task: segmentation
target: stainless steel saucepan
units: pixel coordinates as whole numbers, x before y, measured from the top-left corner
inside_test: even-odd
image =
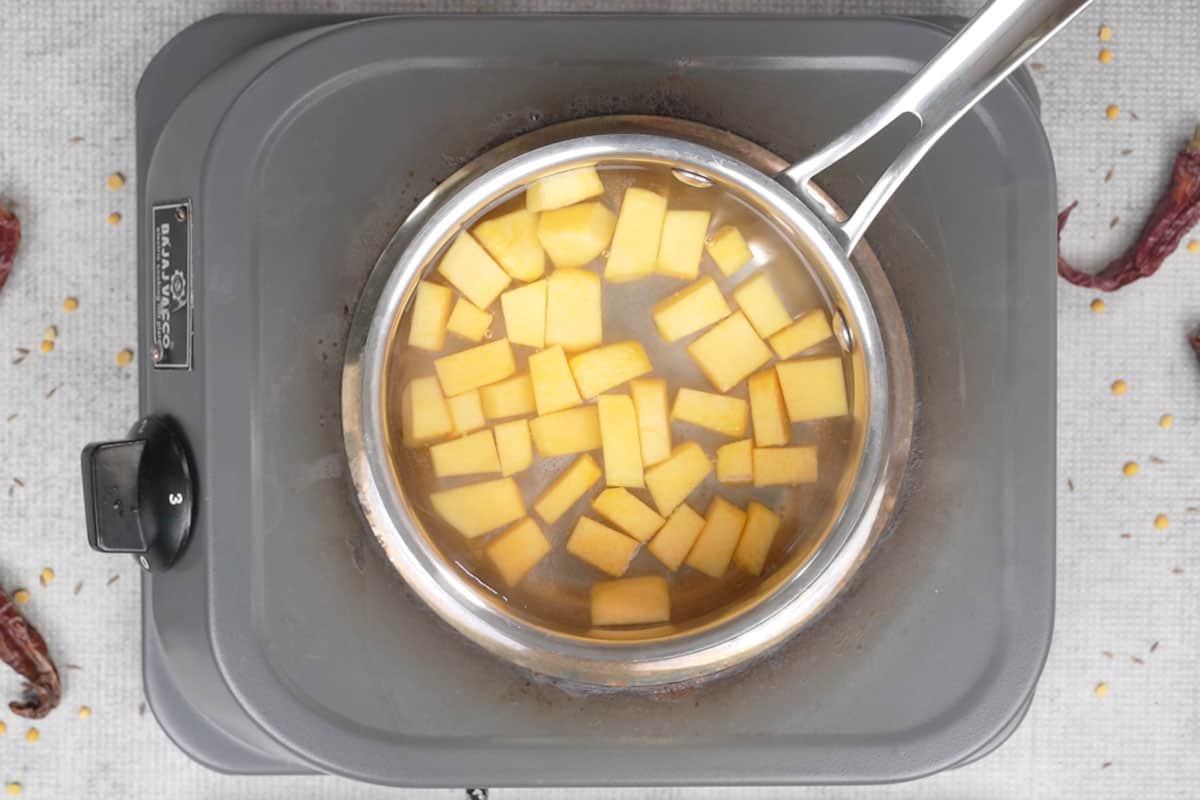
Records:
[[[904,87],[867,118],[817,152],[792,166],[735,136],[694,124],[650,119],[591,119],[535,132],[488,153],[440,185],[402,225],[370,277],[352,325],[343,380],[343,427],[351,475],[363,515],[390,562],[436,614],[464,635],[502,659],[559,680],[599,687],[661,687],[727,672],[776,646],[819,615],[851,580],[886,525],[898,493],[912,430],[912,387],[906,340],[890,289],[861,239],[878,212],[921,158],[954,122],[1088,5],[1091,0],[992,0]],[[688,186],[715,186],[765,219],[789,242],[832,308],[836,337],[847,358],[852,412],[846,436],[848,455],[834,493],[837,505],[807,540],[759,584],[712,613],[678,624],[612,634],[553,624],[529,615],[488,591],[439,546],[423,498],[429,475],[396,453],[389,414],[404,367],[395,354],[404,341],[398,334],[416,287],[454,236],[535,180],[553,173],[586,166],[667,169]],[[920,128],[850,215],[842,214],[814,184],[814,177],[905,115],[913,118]],[[648,314],[648,305],[635,301],[605,310],[606,318]],[[650,352],[656,366],[670,374],[670,357]]]

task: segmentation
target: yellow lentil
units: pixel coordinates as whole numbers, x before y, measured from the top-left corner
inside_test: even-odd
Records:
[[[4,735],[7,731],[7,726],[5,722],[0,719],[0,735]]]
[[[30,743],[37,742],[40,738],[40,733],[37,727],[30,727],[25,734],[25,740]]]
[[[1132,461],[1124,463],[1123,470],[1124,475],[1132,477],[1138,474],[1140,470],[1139,465],[1135,462]]]
[[[126,348],[118,352],[116,356],[116,361],[119,366],[124,367],[128,366],[133,362],[134,354],[131,349]]]
[[[1108,120],[1117,120],[1120,115],[1120,107],[1114,104],[1111,104],[1107,106],[1105,113]]]
[[[115,191],[124,187],[125,183],[125,178],[120,172],[114,172],[107,177],[106,184],[109,189]]]
[[[1098,697],[1106,697],[1109,693],[1109,685],[1105,682],[1098,682],[1094,688],[1094,694]]]
[[[1168,528],[1169,524],[1169,518],[1164,514],[1158,514],[1154,520],[1154,527],[1159,530],[1164,530]]]
[[[64,299],[62,306],[65,311],[69,312],[73,312],[77,310],[79,306],[79,302],[77,298],[73,297],[68,297]]]
[[[1106,304],[1104,300],[1099,298],[1091,300],[1090,309],[1095,313],[1102,313],[1106,311]]]
[[[40,345],[40,349],[42,353],[48,353],[52,352],[55,346],[55,342],[50,339],[44,339]]]
[[[6,794],[9,796],[18,796],[22,793],[23,789],[22,785],[17,782],[11,782],[6,785]]]
[[[18,589],[13,592],[12,599],[18,605],[25,605],[29,603],[31,596],[27,589]]]
[[[1114,395],[1124,395],[1128,390],[1128,383],[1122,379],[1118,379],[1111,384],[1111,390]]]
[[[1187,247],[1188,252],[1194,254],[1200,254],[1200,240],[1193,239],[1188,242]]]
[[[88,719],[92,715],[92,711],[89,706],[84,705],[79,708],[78,713],[79,718],[84,720]]]
[[[115,226],[119,224],[122,219],[122,215],[118,212],[113,211],[107,217],[107,221],[109,225]]]
[[[44,567],[40,574],[40,580],[43,586],[48,584],[53,581],[55,577],[55,573],[53,569],[49,567]]]
[[[1098,54],[1098,59],[1100,63],[1105,64],[1111,63],[1113,59],[1113,52],[1108,48],[1101,48]]]
[[[1174,421],[1174,416],[1168,413],[1169,414],[1164,414],[1160,417],[1159,424],[1160,428],[1167,429],[1172,428]]]
[[[56,340],[58,335],[58,328],[54,325],[50,325],[45,329],[43,338],[49,340]]]
[[[1112,38],[1113,32],[1111,27],[1107,24],[1103,24],[1099,27],[1098,34],[1099,41],[1110,41]]]

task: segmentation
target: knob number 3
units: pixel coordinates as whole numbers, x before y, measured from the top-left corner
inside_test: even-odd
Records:
[[[168,494],[168,501],[171,506],[177,506],[183,504],[183,494],[179,492],[172,492]]]

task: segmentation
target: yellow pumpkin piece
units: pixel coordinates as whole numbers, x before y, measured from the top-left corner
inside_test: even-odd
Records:
[[[528,362],[536,407],[539,414],[544,415],[579,405],[582,401],[564,352],[562,346],[556,346],[530,355]]]
[[[707,252],[724,275],[728,277],[753,260],[753,254],[739,230],[735,226],[726,225],[716,231],[708,240],[705,245]]]
[[[602,492],[593,502],[592,507],[597,513],[626,533],[639,541],[647,541],[661,528],[665,521],[663,517],[624,488],[609,488]]]
[[[500,472],[500,464],[492,431],[483,430],[460,438],[432,445],[430,451],[434,472],[440,478]]]
[[[718,481],[726,485],[740,485],[752,483],[754,478],[752,453],[753,447],[753,440],[745,439],[719,447],[716,452],[717,464],[716,468]]]
[[[648,551],[672,572],[677,571],[694,544],[705,524],[705,519],[684,502],[673,512],[647,546]]]
[[[515,359],[509,342],[505,337],[495,341],[435,359],[434,366],[444,393],[451,397],[510,377],[516,370]]]
[[[519,209],[481,222],[474,228],[474,235],[481,245],[512,278],[526,282],[536,280],[543,275],[545,267],[545,254],[537,236],[538,215],[526,209]]]
[[[659,302],[652,308],[652,317],[659,332],[666,342],[673,342],[712,325],[728,316],[732,310],[713,280],[707,276]]]
[[[613,577],[619,577],[625,573],[639,546],[638,541],[587,517],[580,517],[566,543],[567,552]]]
[[[839,356],[820,356],[804,358],[777,364],[776,368],[789,419],[793,422],[798,422],[844,416],[849,412],[842,361]]]
[[[756,576],[761,574],[774,539],[781,523],[781,518],[777,514],[756,501],[751,501],[748,505],[745,525],[733,556],[734,563],[744,571]]]
[[[816,446],[793,446],[791,447],[756,448],[753,452],[754,485],[760,487],[779,485],[796,485],[814,483],[818,478],[818,451]]]
[[[493,314],[480,309],[461,297],[456,303],[446,324],[446,330],[470,342],[477,343],[484,339],[493,319]]]
[[[559,344],[568,352],[576,352],[599,346],[602,341],[602,293],[600,276],[592,272],[579,269],[557,269],[548,277],[546,315],[545,341],[548,346]]]
[[[696,542],[685,560],[687,565],[713,578],[720,578],[725,574],[742,532],[746,519],[747,513],[718,495],[713,500],[705,517],[705,523]]]
[[[650,190],[634,187],[626,190],[623,198],[604,271],[604,278],[611,282],[626,282],[646,277],[653,273],[655,269],[667,206],[666,198]]]
[[[551,544],[533,519],[526,517],[495,538],[486,548],[487,555],[507,586],[516,586],[530,570],[550,552]]]
[[[532,382],[528,373],[522,373],[505,380],[482,387],[479,391],[484,415],[489,420],[501,419],[509,417],[531,415],[537,410]]]
[[[448,323],[454,298],[452,290],[448,287],[426,281],[419,281],[416,291],[411,316],[411,324],[408,342],[410,346],[429,351],[436,352],[444,348]]]
[[[686,388],[680,388],[677,393],[670,417],[674,420],[695,425],[729,436],[737,437],[744,435],[747,425],[747,403],[744,399]]]
[[[454,426],[453,434],[461,436],[485,427],[485,417],[482,405],[480,392],[474,389],[462,394],[449,398],[447,402],[449,407]]]
[[[540,216],[537,226],[538,239],[556,268],[572,268],[584,266],[600,256],[610,243],[616,224],[616,217],[602,202],[588,202],[544,212]]]
[[[790,437],[790,426],[779,385],[776,370],[768,369],[749,376],[747,383],[755,444],[760,447],[775,446],[787,444]]]
[[[431,493],[430,499],[435,511],[466,538],[475,538],[524,517],[526,512],[521,492],[512,478],[502,478]]]
[[[693,280],[697,278],[703,252],[705,237],[711,216],[710,211],[692,210],[668,210],[665,216],[656,264],[657,273],[688,280]]]
[[[534,511],[548,524],[552,524],[558,520],[600,480],[602,474],[600,468],[589,454],[584,454],[577,459],[551,483],[534,504]]]
[[[630,382],[630,389],[638,419],[639,439],[643,463],[646,468],[669,458],[671,449],[671,440],[666,380],[662,379],[638,379]]]
[[[403,437],[404,443],[410,447],[419,445],[453,434],[454,425],[449,407],[436,377],[428,376],[414,379],[407,384],[402,393],[401,404],[401,413]]]
[[[500,298],[507,337],[512,343],[538,348],[545,347],[547,281],[543,279],[502,293]]]
[[[759,272],[733,290],[732,297],[744,313],[760,337],[766,338],[784,328],[791,322],[791,318],[766,272]]]
[[[498,424],[494,427],[494,435],[499,458],[502,477],[519,473],[529,468],[533,461],[532,443],[528,421],[520,419]]]
[[[808,312],[769,338],[769,343],[780,359],[788,359],[834,336],[825,312],[820,308]]]
[[[571,205],[604,193],[604,186],[595,167],[581,167],[541,178],[529,186],[526,191],[526,208],[532,212],[545,211]]]
[[[701,447],[694,442],[685,442],[676,447],[668,459],[646,470],[645,482],[657,509],[661,515],[668,515],[698,487],[713,469],[712,463]]]
[[[688,352],[702,372],[719,392],[727,392],[752,373],[767,363],[771,358],[771,352],[755,332],[743,314],[739,312],[727,317],[688,346]]]
[[[636,415],[632,400],[627,395],[603,395],[598,398],[597,404],[607,485],[640,488],[644,486],[643,472]]]
[[[439,263],[438,272],[465,297],[481,309],[487,309],[511,282],[511,278],[469,233],[461,231],[453,241]]]
[[[653,369],[642,345],[636,341],[625,341],[599,347],[574,356],[570,360],[570,368],[576,385],[584,399],[590,399],[606,391],[647,373]]]
[[[614,626],[666,622],[670,621],[670,600],[668,587],[665,578],[653,575],[598,582],[591,589],[591,623],[597,626]]]
[[[538,453],[544,457],[550,457],[588,451],[601,448],[602,443],[597,406],[590,405],[565,410],[537,417],[530,421],[531,434]]]

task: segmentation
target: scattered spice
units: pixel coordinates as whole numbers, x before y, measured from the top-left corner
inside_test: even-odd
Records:
[[[73,591],[73,595],[78,595],[81,591],[84,585],[84,581],[80,580],[75,584]]]
[[[1106,183],[1111,181],[1114,176],[1115,172],[1115,167],[1110,167],[1107,171],[1104,177],[1103,181]]]
[[[61,388],[62,384],[58,384],[53,387],[46,392],[45,396],[46,400],[52,398],[59,388]]]
[[[84,705],[79,708],[78,713],[79,718],[85,720],[90,718],[92,714],[92,709],[88,706]]]
[[[1135,121],[1140,121],[1140,116],[1136,112],[1130,111],[1128,113],[1131,119]]]
[[[44,339],[40,345],[40,349],[42,353],[48,353],[52,352],[55,346],[55,342],[50,339]]]
[[[30,602],[31,596],[27,589],[18,589],[13,593],[12,598],[13,602],[22,606],[26,605]]]
[[[23,362],[30,352],[27,348],[19,347],[15,351],[16,355],[11,363],[14,365],[18,365]]]
[[[1099,40],[1106,42],[1111,40],[1113,34],[1112,29],[1108,24],[1103,24],[1099,27],[1098,34]]]
[[[1124,157],[1133,154],[1134,150],[1133,148],[1125,148],[1120,151],[1120,155]]]
[[[1174,162],[1170,186],[1160,199],[1142,229],[1137,241],[1124,253],[1094,275],[1077,270],[1059,253],[1058,272],[1066,281],[1080,286],[1108,291],[1114,291],[1136,280],[1153,275],[1161,266],[1163,262],[1178,246],[1183,237],[1200,219],[1200,125],[1193,138],[1177,156]],[[1077,205],[1078,200],[1068,206],[1058,215],[1058,229],[1060,237],[1070,215]]]
[[[72,663],[63,664],[65,669],[74,671],[78,671],[82,670],[82,667],[76,664]]]
[[[138,713],[139,717],[143,717],[145,715],[147,708],[146,703],[142,702],[143,703],[139,703],[138,709]]]
[[[128,367],[133,361],[134,357],[133,350],[126,348],[118,352],[116,356],[116,363],[121,367]]]
[[[1111,761],[1106,761],[1101,764],[1101,769],[1106,769],[1112,766],[1113,762]]]
[[[106,182],[107,188],[114,191],[118,190],[124,187],[125,183],[125,178],[120,172],[114,172],[107,177]]]
[[[68,297],[64,299],[62,306],[63,310],[67,312],[75,312],[79,307],[79,302],[77,298],[73,297]]]
[[[1068,488],[1070,492],[1076,492],[1076,487],[1072,479],[1068,478],[1067,483]]]
[[[19,414],[15,412],[6,417],[6,422],[12,422],[18,418]]]
[[[49,567],[45,567],[40,571],[39,580],[42,586],[45,587],[54,580],[56,576],[54,570]]]
[[[112,585],[120,579],[120,574],[113,574],[106,582],[106,588]]]
[[[1175,567],[1171,569],[1172,574],[1179,575],[1183,574],[1184,572],[1183,568],[1179,567]]]
[[[80,136],[73,136],[67,141],[71,144],[77,144],[85,141],[84,137]]]
[[[1115,228],[1120,222],[1120,216],[1114,216],[1110,221],[1109,228],[1110,226],[1110,230]]]
[[[1159,420],[1159,424],[1160,428],[1167,429],[1171,428],[1174,423],[1174,416],[1168,413],[1162,415]]]
[[[1154,527],[1159,530],[1164,530],[1168,528],[1169,524],[1169,518],[1164,514],[1158,514],[1154,520]]]
[[[40,740],[40,731],[35,727],[30,727],[25,734],[25,740],[30,743],[34,743]]]
[[[1102,313],[1106,311],[1106,304],[1104,300],[1099,298],[1091,300],[1090,307],[1091,311],[1095,313]]]
[[[1110,651],[1102,651],[1102,655],[1106,658],[1108,659],[1112,659],[1115,655]]]
[[[1110,386],[1112,394],[1119,396],[1127,393],[1128,389],[1128,385],[1126,381],[1122,379],[1116,379]]]
[[[1113,52],[1108,48],[1101,48],[1098,54],[1098,59],[1100,63],[1105,64],[1111,63],[1113,59]]]
[[[44,332],[43,339],[52,340],[56,340],[58,336],[58,330],[55,325],[51,325],[46,328]]]
[[[1032,71],[1038,72],[1042,72],[1047,69],[1047,65],[1042,62],[1031,62],[1029,66]]]
[[[1109,692],[1109,686],[1107,682],[1098,682],[1094,688],[1094,694],[1098,697],[1103,698],[1108,696]]]
[[[0,289],[2,289],[11,273],[21,238],[21,228],[19,218],[2,204],[0,204]]]
[[[1139,473],[1140,469],[1139,465],[1135,462],[1131,461],[1125,463],[1123,467],[1123,474],[1130,477],[1135,476]]]
[[[1121,533],[1119,538],[1124,539],[1130,539],[1132,538],[1132,534],[1128,532],[1125,532]]]
[[[110,226],[114,226],[119,225],[122,219],[122,215],[118,212],[113,211],[107,217],[107,221]]]
[[[1106,109],[1105,112],[1107,119],[1112,120],[1118,119],[1120,115],[1120,107],[1114,104],[1109,104]]]
[[[1165,464],[1166,462],[1165,460],[1152,454],[1149,458],[1149,461],[1154,464],[1159,465]]]
[[[1159,641],[1156,641],[1150,646],[1149,651],[1150,653],[1154,653],[1158,649],[1160,645]]]
[[[1200,513],[1200,507],[1193,506],[1189,506],[1184,510],[1188,513]]]
[[[1139,657],[1131,655],[1130,658],[1131,662],[1139,665],[1143,665],[1145,663],[1143,659]]]
[[[35,628],[26,620],[0,588],[0,659],[25,679],[23,700],[10,702],[9,709],[19,716],[33,719],[42,718],[55,708],[61,699],[62,687],[58,672],[49,654],[45,641]],[[36,728],[30,728],[32,734],[36,739]]]

